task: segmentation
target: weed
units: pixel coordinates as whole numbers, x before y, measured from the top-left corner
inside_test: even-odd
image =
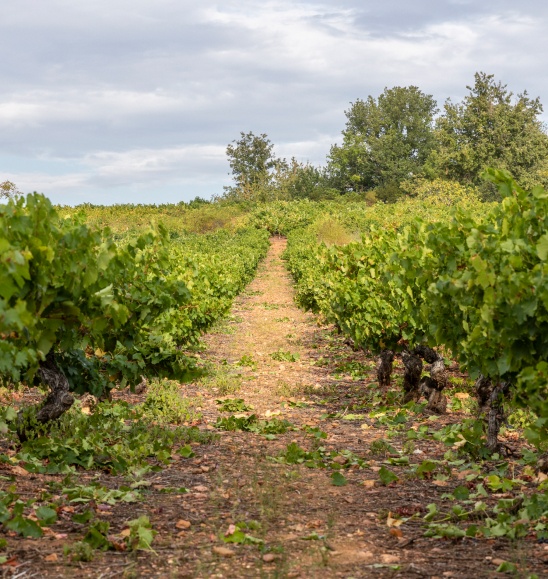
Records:
[[[286,432],[288,430],[293,428],[293,425],[285,419],[281,420],[276,418],[269,420],[259,420],[255,413],[247,417],[245,416],[233,416],[218,418],[214,426],[220,430],[233,431],[239,430],[243,431],[252,432],[265,435],[273,435]]]
[[[373,456],[386,456],[390,454],[394,454],[397,453],[396,449],[387,441],[381,438],[376,440],[372,441],[369,446],[370,452]]]
[[[240,360],[236,363],[236,365],[244,367],[249,367],[256,371],[257,367],[257,362],[249,355],[243,355]]]
[[[251,406],[246,405],[243,399],[227,399],[223,400],[217,399],[216,402],[219,406],[219,411],[224,412],[246,412],[252,410]]]
[[[234,394],[241,389],[242,375],[230,371],[222,367],[212,375],[207,377],[202,383],[207,387],[210,388],[222,396]]]
[[[79,541],[69,545],[64,545],[63,550],[65,556],[70,558],[73,562],[89,562],[93,560],[94,556],[94,550],[92,546],[88,543],[83,541]]]
[[[271,358],[274,360],[284,362],[297,362],[300,358],[300,354],[294,353],[280,349],[279,350],[270,354]]]
[[[149,386],[146,399],[142,406],[144,416],[161,424],[182,424],[186,422],[194,422],[201,418],[201,414],[195,411],[197,404],[195,399],[183,398],[180,392],[178,383],[174,381],[166,380],[152,382]]]

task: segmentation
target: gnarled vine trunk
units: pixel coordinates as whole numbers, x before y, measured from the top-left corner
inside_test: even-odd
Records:
[[[30,413],[21,411],[19,414],[17,432],[21,442],[26,441],[33,429],[58,418],[70,408],[74,402],[74,398],[70,392],[70,386],[66,377],[59,368],[55,361],[54,354],[50,353],[47,356],[45,361],[41,363],[38,373],[40,380],[47,385],[50,389],[45,401],[41,403],[35,413]]]
[[[501,426],[506,418],[504,412],[504,400],[507,396],[511,385],[507,382],[503,382],[498,384],[492,391],[489,402],[490,406],[488,417],[487,444],[488,449],[492,452],[500,452],[502,448],[498,441],[498,435]]]
[[[391,377],[393,369],[394,352],[390,350],[382,350],[378,358],[377,367],[377,379],[380,386],[383,392],[386,392],[391,383]]]
[[[504,400],[508,395],[511,385],[507,382],[502,382],[495,384],[487,377],[480,375],[476,381],[475,386],[480,414],[485,414],[487,419],[487,447],[490,452],[494,453],[503,450],[503,446],[498,442],[498,435],[501,427],[506,417],[504,411]]]
[[[417,401],[420,397],[421,392],[419,386],[423,367],[423,363],[420,357],[409,351],[402,351],[402,360],[405,368],[403,386],[405,394],[404,395],[404,403],[407,403],[411,401]]]
[[[423,358],[430,366],[426,368],[430,372],[430,377],[422,377],[420,384],[420,393],[424,395],[428,401],[426,410],[436,414],[445,414],[447,406],[447,398],[442,392],[447,385],[448,379],[443,357],[431,348],[421,345],[414,348],[413,353]]]

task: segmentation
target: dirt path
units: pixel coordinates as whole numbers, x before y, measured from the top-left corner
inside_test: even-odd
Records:
[[[234,303],[231,319],[205,338],[205,357],[213,372],[203,383],[182,386],[183,396],[201,400],[202,428],[220,433],[213,445],[193,445],[196,456],[185,459],[178,456],[172,465],[150,478],[144,504],[114,506],[112,518],[126,519],[147,513],[158,533],[153,552],[132,554],[108,552],[92,562],[63,568],[62,576],[111,577],[325,578],[330,577],[496,577],[497,560],[510,560],[543,576],[544,546],[527,542],[514,544],[502,539],[485,540],[461,539],[456,541],[425,538],[423,517],[428,503],[443,503],[442,495],[463,483],[456,477],[445,481],[404,475],[409,466],[388,465],[401,479],[396,483],[381,487],[378,473],[394,451],[404,448],[412,463],[442,458],[447,447],[428,438],[408,442],[406,432],[430,421],[426,416],[415,418],[399,431],[397,425],[384,425],[368,413],[380,404],[374,381],[374,360],[352,351],[330,328],[319,326],[313,316],[295,308],[291,282],[281,259],[286,240],[272,239],[272,247],[255,280]],[[278,428],[285,419],[292,428],[284,432],[219,431],[213,425],[219,417],[247,417],[252,414]],[[242,400],[251,410],[222,412],[218,399]],[[461,420],[456,412],[436,421],[436,426]],[[166,488],[189,488],[189,493],[165,493]],[[247,544],[223,542],[222,536],[243,540]],[[400,527],[394,519],[400,517],[407,519]]]
[[[196,468],[211,469],[201,475],[198,487],[183,500],[180,516],[193,521],[190,531],[183,531],[180,555],[173,560],[175,576],[202,577],[469,577],[496,576],[493,560],[524,560],[533,554],[523,547],[512,547],[506,541],[464,541],[452,542],[423,538],[424,528],[418,519],[390,529],[387,525],[388,512],[401,516],[424,515],[426,504],[437,501],[447,489],[429,480],[416,479],[388,487],[378,486],[378,474],[385,456],[371,456],[370,443],[386,436],[386,429],[373,427],[371,420],[340,420],[332,415],[365,405],[367,393],[363,385],[374,381],[374,361],[350,350],[329,328],[317,326],[315,318],[294,306],[292,284],[280,258],[286,241],[273,238],[271,250],[254,281],[233,306],[233,321],[220,332],[207,336],[207,357],[221,373],[210,384],[211,392],[204,402],[203,411],[210,424],[220,416],[215,398],[241,398],[262,418],[287,419],[295,429],[269,440],[258,434],[246,432],[222,432],[220,440],[195,461]],[[365,469],[358,464],[344,469],[345,486],[334,486],[331,479],[332,469],[310,468],[300,464],[282,464],[272,461],[293,442],[310,452],[320,447],[352,457],[346,465],[367,458]],[[230,533],[241,521],[249,524],[246,533],[265,542],[262,546],[223,543],[218,536]],[[415,445],[419,460],[441,458],[447,447],[424,439]],[[283,352],[289,360],[274,360],[272,353]],[[400,450],[404,439],[391,441]],[[326,433],[327,439],[318,438],[318,431]],[[346,461],[339,453],[335,460]],[[336,367],[345,371],[334,375]]]

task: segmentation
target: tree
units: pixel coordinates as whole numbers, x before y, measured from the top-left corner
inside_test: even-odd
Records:
[[[10,199],[22,195],[15,184],[7,180],[0,184],[0,199]]]
[[[489,167],[506,170],[512,173],[521,185],[527,187],[548,181],[548,138],[539,117],[543,109],[539,99],[530,99],[526,91],[513,100],[513,93],[508,91],[506,86],[494,80],[494,76],[479,71],[475,76],[474,87],[468,86],[469,93],[460,103],[454,104],[448,99],[444,106],[444,114],[437,120],[436,131],[438,145],[432,155],[429,163],[435,172],[444,177],[456,180],[464,184],[480,184],[482,172]]]
[[[345,112],[347,119],[346,128],[343,132],[343,144],[333,146],[328,157],[328,170],[332,180],[342,190],[362,190],[399,182],[420,172],[434,145],[433,118],[437,111],[437,104],[431,95],[427,95],[414,86],[388,88],[376,99],[370,96],[365,101],[360,99],[351,104],[351,108]]]
[[[256,135],[251,132],[247,133],[241,132],[241,136],[239,140],[235,140],[227,146],[226,152],[235,182],[237,189],[244,189],[247,187],[267,184],[270,178],[271,171],[275,169],[280,162],[274,155],[273,150],[274,146],[268,138],[266,134]]]

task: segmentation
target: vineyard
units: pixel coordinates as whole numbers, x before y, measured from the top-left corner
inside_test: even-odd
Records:
[[[37,193],[0,205],[0,573],[6,577],[436,577],[545,576],[548,566],[548,307],[548,192],[539,187],[524,191],[504,172],[490,170],[488,178],[500,191],[502,202],[483,202],[473,189],[439,182],[393,204],[368,204],[361,200],[306,200],[237,203],[196,201],[172,206],[56,207]]]

